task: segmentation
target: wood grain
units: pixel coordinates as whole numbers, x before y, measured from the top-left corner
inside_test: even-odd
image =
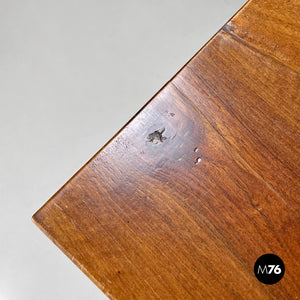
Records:
[[[267,181],[271,188],[275,189],[290,205],[299,211],[299,187],[297,183],[299,178],[300,138],[299,134],[300,114],[300,96],[299,92],[300,80],[299,73],[287,68],[270,57],[266,57],[254,48],[243,44],[239,40],[222,31],[173,79],[174,84],[202,110],[204,115],[214,127],[247,162],[262,179]],[[226,79],[220,80],[223,75]],[[284,175],[285,181],[281,180]],[[256,71],[259,65],[259,72]],[[226,43],[226,48],[222,46]]]
[[[247,3],[224,27],[224,29],[231,32],[245,41],[256,47],[261,51],[273,57],[293,69],[299,72],[300,68],[299,52],[300,50],[300,0],[252,0]]]
[[[294,37],[298,35],[297,26],[289,26],[299,3],[291,1],[278,12],[278,6],[283,2],[276,0],[266,9],[267,2],[252,0],[107,144],[76,174],[32,218],[39,227],[90,279],[112,299],[297,299],[300,296],[300,231],[299,230],[299,57],[294,54],[297,53],[297,43],[290,43],[290,38],[282,28],[290,28]],[[282,280],[275,285],[264,285],[255,278],[253,268],[256,259],[267,252],[280,256],[285,263],[286,272]],[[245,37],[239,33],[260,17],[260,22],[266,22],[264,30],[254,31]],[[282,37],[275,35],[275,29],[269,24],[279,13],[283,22],[287,22],[281,29]],[[271,51],[268,43],[279,42],[284,46],[280,55]],[[247,14],[250,21],[246,23],[240,17]]]

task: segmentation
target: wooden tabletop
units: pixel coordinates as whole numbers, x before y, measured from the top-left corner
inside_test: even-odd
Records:
[[[105,293],[112,299],[298,299],[300,292],[299,170],[300,166],[299,110],[300,64],[300,2],[296,0],[251,0],[140,110],[140,112],[117,134],[32,217],[43,232]],[[253,270],[255,261],[266,252],[278,255],[285,263],[285,274],[281,281],[272,285],[263,284],[256,278]]]

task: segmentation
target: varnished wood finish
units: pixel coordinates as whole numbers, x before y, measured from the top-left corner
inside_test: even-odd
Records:
[[[300,30],[299,26],[300,4],[300,0],[253,0],[248,2],[240,12],[229,22],[225,26],[226,29],[231,32],[244,41],[251,44],[259,50],[273,57],[293,69],[299,72],[300,68],[299,52],[300,46]]]
[[[262,1],[252,0],[219,31],[201,51],[97,154],[33,216],[34,221],[57,246],[111,298],[120,299],[297,299],[300,295],[299,178],[300,145],[299,132],[299,19],[296,13],[299,9],[299,1]],[[275,253],[285,262],[286,273],[280,282],[270,286],[260,283],[254,275],[253,268],[256,259],[264,253]]]

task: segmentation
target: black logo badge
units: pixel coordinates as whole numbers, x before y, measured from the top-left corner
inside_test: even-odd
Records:
[[[271,285],[276,283],[280,281],[282,278],[285,272],[285,267],[283,262],[279,256],[272,254],[264,254],[258,258],[254,266],[254,271],[255,275],[260,282]]]

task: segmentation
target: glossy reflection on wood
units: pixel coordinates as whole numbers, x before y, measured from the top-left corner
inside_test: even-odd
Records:
[[[110,297],[116,299],[297,299],[300,295],[299,259],[300,255],[299,214],[299,163],[300,159],[299,118],[299,71],[298,40],[293,44],[291,38],[299,36],[299,21],[293,17],[299,6],[296,1],[270,1],[263,2],[254,0],[248,3],[131,121],[34,215],[33,220],[57,246]],[[281,282],[270,286],[260,283],[254,275],[253,268],[256,259],[264,253],[273,253],[281,257],[285,264],[286,272]],[[276,42],[280,46],[276,51],[269,46]]]

